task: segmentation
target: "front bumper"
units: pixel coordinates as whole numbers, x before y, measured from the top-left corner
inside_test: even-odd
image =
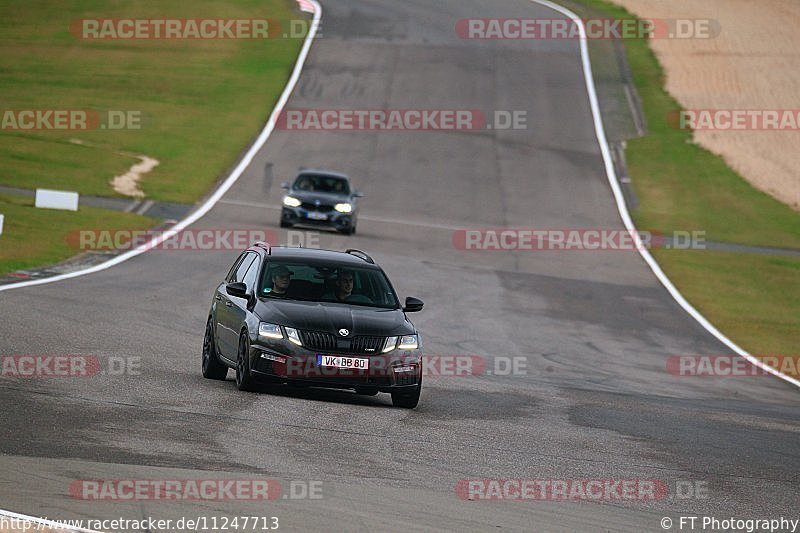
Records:
[[[285,223],[323,227],[330,227],[339,230],[344,230],[352,227],[354,213],[340,213],[334,210],[326,213],[320,213],[317,211],[310,211],[300,207],[295,208],[283,206],[281,214],[281,221]],[[310,218],[315,216],[324,216],[324,219]]]
[[[271,382],[292,382],[303,383],[314,386],[346,389],[367,388],[376,389],[382,392],[390,392],[417,387],[422,381],[422,355],[420,350],[403,351],[395,350],[387,354],[364,355],[360,354],[323,353],[292,346],[282,346],[286,342],[278,341],[276,343],[258,344],[251,344],[251,372],[256,379]],[[369,360],[369,369],[343,369],[319,365],[317,355],[345,356]]]

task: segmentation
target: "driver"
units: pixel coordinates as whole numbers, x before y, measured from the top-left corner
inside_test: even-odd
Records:
[[[275,295],[285,296],[290,284],[292,273],[285,265],[278,265],[273,271],[271,276],[272,282],[272,288],[271,293]]]

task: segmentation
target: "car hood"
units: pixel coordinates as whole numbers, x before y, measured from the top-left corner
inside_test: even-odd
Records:
[[[414,328],[401,309],[382,309],[334,303],[312,302],[263,298],[258,301],[255,310],[256,314],[264,321],[305,330],[336,333],[343,328],[348,329],[351,335],[364,335],[385,336],[414,334]]]
[[[296,198],[302,202],[307,202],[312,203],[317,200],[324,204],[332,204],[351,201],[350,195],[346,194],[316,192],[293,190],[287,194]]]

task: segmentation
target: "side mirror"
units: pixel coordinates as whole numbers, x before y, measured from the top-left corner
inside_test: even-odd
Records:
[[[226,290],[227,294],[235,297],[242,298],[248,298],[247,291],[247,287],[245,283],[241,282],[234,282],[226,285]]]
[[[290,183],[285,181],[281,183],[281,188],[284,189],[289,189],[290,187]]]
[[[359,191],[354,191],[353,196],[359,198],[361,198],[365,196],[363,192]]]
[[[417,312],[422,310],[424,303],[420,300],[416,298],[412,297],[407,297],[405,301],[405,305],[402,310],[405,312]]]

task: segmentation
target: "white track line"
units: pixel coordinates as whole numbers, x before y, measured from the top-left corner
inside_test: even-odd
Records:
[[[63,280],[86,275],[104,270],[133,258],[157,246],[192,224],[209,212],[220,199],[235,183],[270,136],[275,126],[276,119],[288,100],[300,76],[312,43],[318,29],[322,11],[321,7],[316,0],[304,0],[300,7],[305,11],[309,2],[313,5],[314,9],[312,24],[298,57],[291,75],[264,128],[249,150],[227,178],[207,201],[190,215],[168,230],[159,234],[147,243],[107,261],[85,269],[50,277],[3,285],[0,285],[0,292],[20,288],[51,283]]]
[[[717,329],[684,298],[664,273],[650,253],[642,244],[626,206],[623,195],[618,183],[605,133],[592,73],[589,57],[586,31],[582,20],[572,11],[548,0],[530,0],[530,1],[555,10],[571,19],[579,26],[581,59],[597,137],[600,147],[609,183],[614,195],[619,213],[624,224],[634,237],[640,254],[658,279],[680,306],[709,332],[736,353],[758,367],[800,388],[800,381],[766,365],[737,345]]]

